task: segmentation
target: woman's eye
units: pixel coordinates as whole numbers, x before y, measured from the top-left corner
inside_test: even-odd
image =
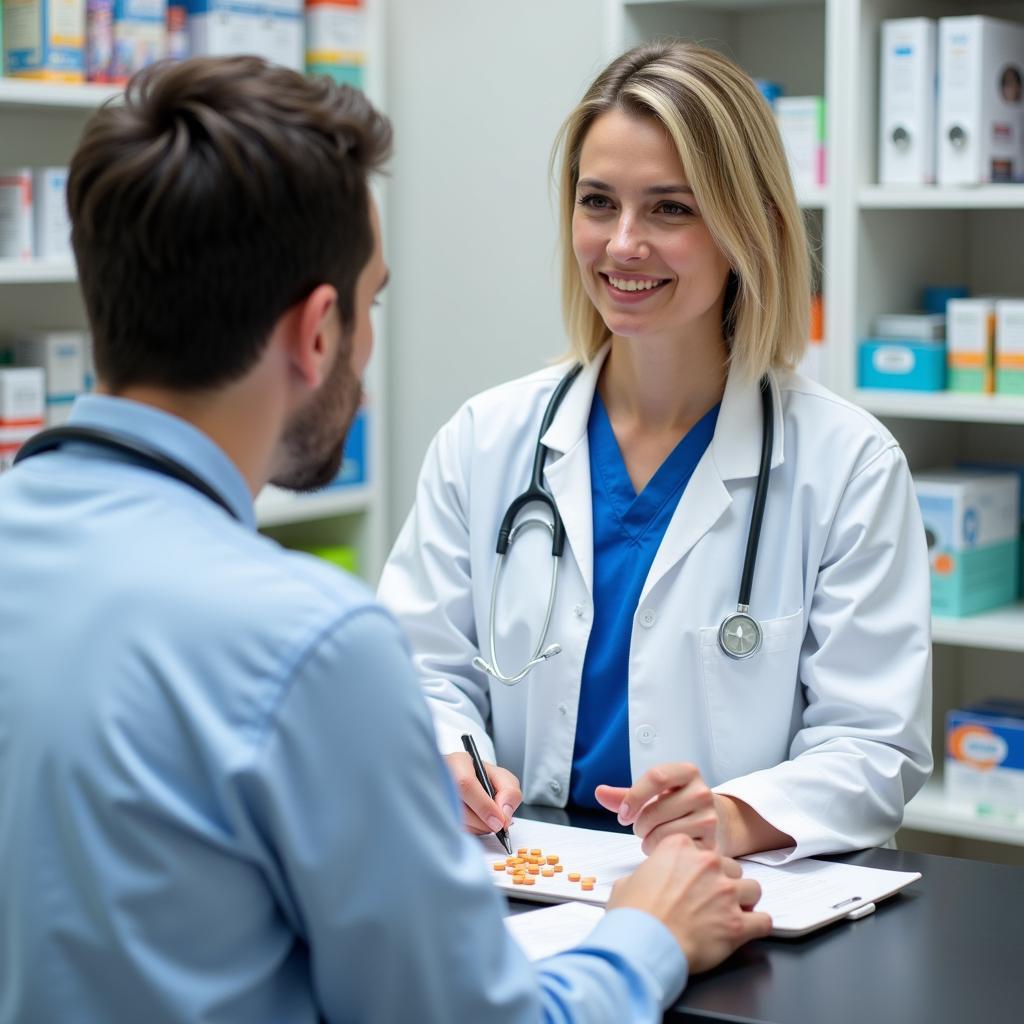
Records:
[[[608,197],[598,194],[588,194],[578,198],[578,204],[589,209],[602,211],[612,209],[612,204]]]
[[[665,202],[660,205],[660,211],[670,216],[681,216],[692,215],[692,209],[684,205],[673,202]]]

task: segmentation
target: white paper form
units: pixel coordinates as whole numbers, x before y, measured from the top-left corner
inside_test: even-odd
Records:
[[[638,836],[606,832],[516,818],[509,834],[513,848],[541,848],[545,854],[557,854],[565,871],[552,877],[536,876],[534,886],[516,885],[507,870],[495,871],[492,864],[505,861],[507,855],[493,835],[480,840],[495,884],[513,898],[545,902],[577,901],[604,906],[610,897],[613,883],[636,869],[645,859]],[[793,861],[781,866],[765,865],[742,859],[744,876],[756,879],[762,886],[762,898],[757,907],[773,917],[773,936],[794,937],[844,917],[869,913],[872,905],[921,877],[919,873],[894,871],[812,859]],[[577,871],[597,878],[593,891],[582,891],[579,882],[568,882],[568,873]]]
[[[550,823],[514,818],[509,834],[513,851],[521,847],[542,849],[545,854],[557,854],[564,868],[563,872],[550,877],[535,874],[535,884],[531,886],[513,884],[512,876],[504,871],[494,871],[492,865],[499,860],[505,862],[507,855],[494,835],[482,839],[491,873],[495,883],[510,896],[528,900],[558,903],[573,900],[600,905],[607,904],[614,882],[635,870],[645,859],[639,838],[632,834],[623,834],[584,829]],[[579,882],[568,882],[568,874],[573,872],[594,876],[596,880],[593,891],[583,891]]]
[[[533,961],[560,953],[579,945],[590,933],[605,913],[604,908],[573,901],[532,911],[507,916],[504,920],[506,926],[529,960]]]

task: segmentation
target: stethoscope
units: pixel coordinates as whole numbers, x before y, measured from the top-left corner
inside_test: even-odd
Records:
[[[16,464],[36,455],[55,450],[70,442],[82,442],[130,456],[146,468],[181,482],[194,489],[222,508],[233,518],[237,520],[238,516],[223,497],[210,485],[186,466],[150,445],[129,436],[100,428],[75,426],[62,426],[45,430],[33,436],[20,447],[14,459]]]
[[[542,440],[568,390],[583,368],[577,363],[561,380],[549,400],[539,430],[529,487],[511,502],[500,524],[496,548],[498,558],[492,583],[489,630],[490,663],[478,656],[473,659],[473,665],[504,684],[513,685],[519,682],[537,665],[560,653],[561,647],[556,642],[544,647],[554,607],[559,561],[564,551],[565,537],[564,525],[552,494],[543,481],[543,472],[548,450]],[[535,650],[523,669],[508,675],[501,669],[496,655],[495,624],[498,589],[509,548],[524,529],[542,526],[552,535],[552,567],[546,612]],[[737,609],[723,620],[718,631],[718,642],[722,651],[732,659],[742,660],[753,656],[761,646],[763,634],[760,624],[748,611],[770,474],[774,428],[774,407],[769,379],[766,374],[760,382],[762,406],[762,441],[760,462],[740,584]],[[532,503],[544,504],[551,513],[551,521],[541,517],[531,517],[515,523],[516,518],[523,507]]]

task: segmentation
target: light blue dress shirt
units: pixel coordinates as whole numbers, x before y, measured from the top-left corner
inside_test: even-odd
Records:
[[[71,420],[143,438],[206,479],[238,513],[241,524],[189,487],[106,450],[79,444],[32,458],[0,479],[0,1021],[140,1022],[438,1021],[453,1022],[656,1020],[686,979],[685,960],[665,926],[644,912],[611,911],[580,949],[530,966],[501,925],[502,906],[476,842],[460,831],[454,790],[436,749],[432,727],[398,627],[361,584],[312,557],[284,550],[255,531],[251,499],[243,479],[224,453],[196,428],[152,408],[110,397],[91,396],[78,401]]]

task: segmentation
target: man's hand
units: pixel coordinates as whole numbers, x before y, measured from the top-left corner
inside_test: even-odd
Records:
[[[694,973],[714,967],[741,945],[752,939],[768,936],[773,923],[768,915],[751,909],[761,897],[760,887],[756,881],[742,878],[739,864],[710,850],[699,850],[687,836],[676,834],[664,838],[649,858],[630,876],[616,883],[608,907],[629,907],[650,913],[668,927],[686,955],[690,972]]]
[[[464,752],[455,752],[444,757],[463,804],[463,820],[466,831],[476,835],[490,834],[508,826],[514,812],[523,800],[518,779],[509,771],[488,763],[483,764],[495,793],[495,799],[491,800],[476,777],[471,756]]]

